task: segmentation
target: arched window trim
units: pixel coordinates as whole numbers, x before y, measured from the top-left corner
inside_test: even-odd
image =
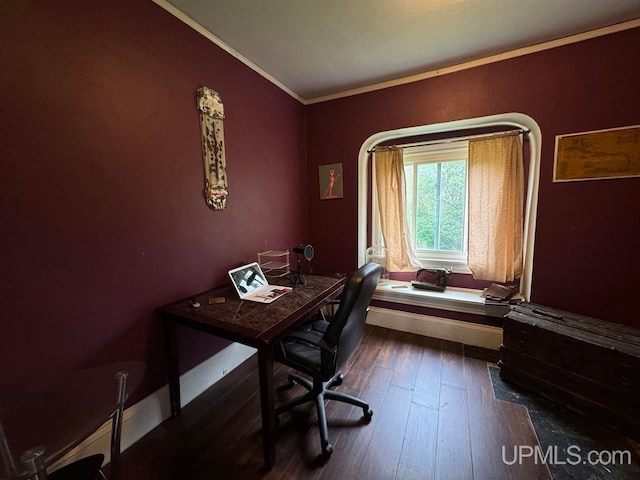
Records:
[[[368,177],[369,157],[367,152],[379,143],[403,137],[446,132],[475,128],[492,127],[500,125],[511,125],[518,128],[529,130],[529,142],[530,154],[527,193],[525,201],[525,212],[523,249],[524,259],[523,273],[521,281],[521,291],[526,300],[530,299],[532,283],[534,247],[537,208],[542,135],[539,126],[531,117],[520,113],[507,113],[469,119],[391,130],[377,133],[369,137],[361,146],[358,158],[358,245],[357,250],[359,266],[364,264],[367,245],[368,220],[372,217],[373,211],[367,211],[368,189],[369,181]],[[372,204],[372,209],[376,207]]]

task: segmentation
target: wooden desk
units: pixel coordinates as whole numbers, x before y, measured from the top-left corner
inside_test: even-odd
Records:
[[[241,301],[230,284],[201,293],[197,297],[201,306],[195,308],[187,298],[156,310],[162,315],[165,330],[166,354],[170,395],[171,411],[173,416],[180,414],[179,354],[177,346],[176,326],[180,325],[235,341],[256,348],[258,355],[264,453],[265,464],[270,470],[275,463],[275,431],[273,365],[273,345],[293,326],[303,321],[306,317],[320,309],[325,300],[336,296],[343,290],[345,277],[329,276],[305,275],[306,284],[294,286],[293,291],[270,304],[263,304],[247,301]],[[281,285],[291,285],[287,277],[269,281]],[[209,298],[224,297],[226,302],[209,304]]]

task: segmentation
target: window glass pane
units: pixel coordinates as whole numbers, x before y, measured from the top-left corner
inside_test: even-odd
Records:
[[[438,190],[437,176],[438,164],[432,163],[426,163],[417,165],[416,209],[416,242],[415,247],[420,250],[427,249],[436,249],[436,224],[437,216],[436,212],[437,202],[437,188]]]
[[[454,251],[462,251],[464,238],[466,162],[463,161],[442,162],[441,167],[440,198],[439,238],[439,250]]]

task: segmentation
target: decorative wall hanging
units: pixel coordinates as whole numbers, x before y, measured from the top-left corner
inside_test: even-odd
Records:
[[[640,176],[640,125],[618,128],[556,136],[556,150],[554,166],[554,182],[635,177]]]
[[[218,93],[205,86],[198,88],[197,98],[198,110],[200,114],[201,136],[205,175],[205,188],[204,192],[207,205],[214,210],[223,210],[226,206],[228,195],[223,123],[224,115],[223,103]]]
[[[343,190],[342,163],[332,164],[319,166],[319,176],[320,200],[343,198]]]

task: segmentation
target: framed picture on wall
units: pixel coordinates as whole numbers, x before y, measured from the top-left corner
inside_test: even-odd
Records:
[[[640,125],[571,134],[557,136],[554,166],[554,182],[562,182],[603,179],[636,177],[640,176]]]
[[[342,166],[341,162],[336,164],[331,164],[319,166],[319,185],[320,199],[323,200],[336,199],[343,198],[343,185]]]

